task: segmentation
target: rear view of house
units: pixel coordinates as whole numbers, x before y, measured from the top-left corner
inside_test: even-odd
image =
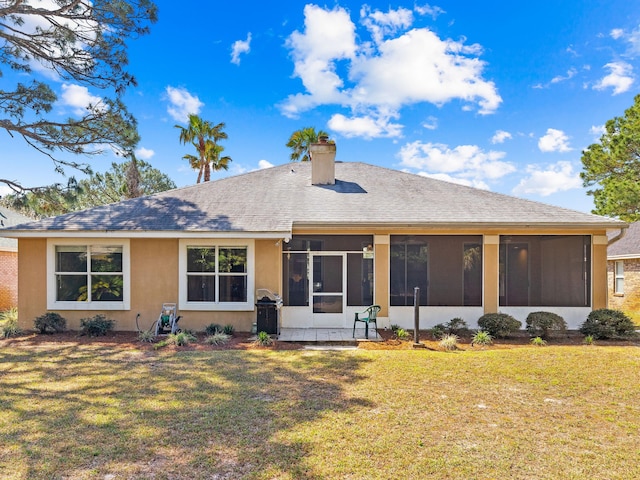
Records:
[[[392,323],[409,328],[413,323],[414,289],[419,286],[422,324],[425,328],[458,316],[474,327],[481,314],[501,311],[523,320],[530,311],[548,310],[561,314],[572,329],[578,326],[592,309],[607,306],[607,233],[616,233],[627,225],[623,222],[357,162],[336,162],[336,145],[325,142],[312,146],[312,162],[293,163],[22,225],[4,233],[20,240],[20,318],[26,328],[34,317],[50,310],[62,313],[74,329],[82,318],[105,310],[121,330],[134,330],[136,315],[150,325],[163,302],[177,302],[184,326],[198,330],[212,322],[234,325],[237,330],[248,331],[256,317],[257,289],[280,293],[283,301],[280,317],[282,328],[351,327],[355,313],[374,303],[380,305],[379,326]]]

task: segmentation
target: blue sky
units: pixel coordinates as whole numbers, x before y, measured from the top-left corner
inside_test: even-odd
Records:
[[[631,106],[640,86],[640,2],[575,0],[526,2],[501,1],[381,2],[178,2],[158,0],[159,18],[148,36],[129,42],[130,69],[140,84],[126,92],[125,101],[138,120],[141,139],[137,155],[170,176],[179,187],[195,183],[197,175],[181,157],[193,149],[179,143],[176,124],[183,124],[189,112],[214,122],[226,122],[225,153],[234,159],[228,172],[214,173],[213,179],[289,162],[289,152],[285,144],[292,131],[307,126],[327,130],[336,142],[338,160],[371,163],[588,212],[593,204],[579,180],[581,150],[599,139],[604,123]],[[31,185],[65,181],[54,172],[51,161],[1,131],[2,176]],[[65,118],[102,93],[53,79],[52,84],[60,98],[54,113]],[[91,160],[94,170],[104,171],[116,157],[110,153]],[[0,88],[9,88],[10,75],[0,79]]]

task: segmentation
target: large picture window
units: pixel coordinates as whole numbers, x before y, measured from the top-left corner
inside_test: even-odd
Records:
[[[392,306],[412,306],[414,302],[414,287],[420,287],[420,306],[482,306],[482,236],[439,236],[411,235],[409,236],[390,236],[390,290]]]
[[[128,251],[128,242],[91,243],[71,242],[61,244],[50,241],[48,251],[48,307],[54,309],[128,309],[129,298]]]
[[[253,309],[253,276],[252,272],[253,256],[253,247],[252,242],[231,241],[219,244],[207,241],[197,242],[181,240],[180,265],[180,273],[181,277],[180,292],[181,309],[204,310],[242,310]]]
[[[591,237],[586,235],[564,236],[541,235],[535,236],[514,236],[500,236],[499,275],[499,306],[534,306],[538,307],[549,306],[582,307],[590,305],[591,278]]]

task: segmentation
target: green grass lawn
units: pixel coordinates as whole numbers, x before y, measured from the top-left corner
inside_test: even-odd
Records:
[[[450,353],[416,350],[299,351],[241,350],[197,352],[153,352],[102,347],[98,345],[49,344],[28,347],[0,346],[0,477],[4,479],[112,479],[135,478],[172,479],[400,479],[490,479],[623,479],[640,478],[640,347],[565,346],[535,347]]]

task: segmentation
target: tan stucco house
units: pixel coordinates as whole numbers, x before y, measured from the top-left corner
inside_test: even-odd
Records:
[[[619,240],[612,243],[608,250],[608,260],[607,264],[609,308],[622,310],[633,319],[636,323],[640,323],[640,223],[631,223],[625,234]]]
[[[561,313],[571,328],[578,328],[590,310],[607,306],[607,234],[627,226],[623,222],[357,162],[336,162],[334,144],[323,143],[312,146],[312,163],[292,163],[26,224],[3,233],[19,240],[20,321],[28,329],[33,318],[49,310],[61,313],[75,329],[81,318],[104,312],[117,321],[117,329],[133,331],[138,313],[142,327],[153,324],[163,303],[177,302],[183,328],[201,329],[210,323],[233,324],[239,331],[249,331],[256,318],[256,289],[267,289],[281,295],[284,304],[280,313],[281,327],[352,327],[354,313],[373,303],[381,305],[379,326],[391,324],[412,328],[414,287],[420,287],[420,313],[422,329],[460,316],[472,327],[484,312],[506,312],[523,321],[530,311],[545,310]]]
[[[0,237],[0,312],[18,306],[18,242],[16,239]],[[32,220],[27,217],[5,207],[0,206],[0,229],[24,223]]]

